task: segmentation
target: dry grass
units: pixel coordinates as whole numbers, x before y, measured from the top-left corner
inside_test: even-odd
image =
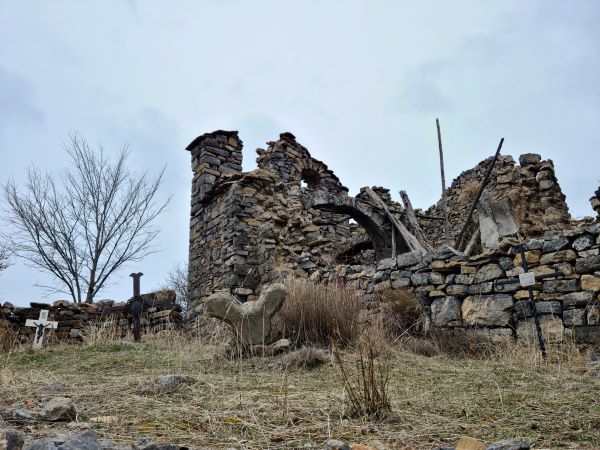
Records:
[[[96,423],[92,425],[100,437],[130,444],[141,435],[159,441],[201,448],[270,449],[321,448],[324,440],[333,436],[349,441],[375,444],[379,448],[432,448],[438,445],[454,446],[461,435],[475,436],[489,442],[506,437],[520,438],[541,447],[597,448],[600,444],[600,403],[597,396],[600,380],[584,373],[584,355],[565,347],[552,347],[549,362],[542,361],[536,349],[515,345],[505,347],[492,358],[426,357],[400,350],[389,350],[382,356],[389,366],[389,392],[392,410],[384,419],[348,418],[345,407],[347,396],[338,368],[331,364],[323,364],[309,371],[287,364],[277,367],[276,363],[290,356],[213,361],[213,348],[175,332],[144,336],[142,344],[125,344],[103,339],[77,347],[48,348],[38,351],[22,350],[0,355],[0,414],[6,426],[17,427],[37,437],[72,432],[65,424],[26,423],[14,421],[10,414],[15,405],[37,397],[34,391],[52,381],[63,381],[78,410],[78,420],[84,422],[99,416],[115,416],[116,423]],[[145,390],[157,376],[172,373],[188,375],[198,381],[171,394],[149,393]],[[347,348],[344,354],[348,361],[354,360],[353,350]]]
[[[284,304],[275,317],[276,327],[280,331],[297,346],[307,345],[312,346],[316,345],[329,346],[333,335],[336,334],[340,345],[346,345],[354,341],[359,333],[359,313],[361,309],[361,301],[357,293],[341,284],[334,284],[324,285],[298,281],[291,281],[286,284],[288,289],[288,295]]]
[[[419,301],[414,293],[407,290],[400,289],[387,291],[382,294],[380,306],[383,331],[389,340],[396,341],[407,336],[424,336],[427,330],[427,321]]]

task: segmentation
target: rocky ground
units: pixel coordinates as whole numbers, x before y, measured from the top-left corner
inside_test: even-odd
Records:
[[[217,346],[204,346],[174,335],[167,338],[147,336],[142,344],[99,342],[81,347],[64,347],[33,352],[25,350],[0,355],[0,430],[15,429],[0,433],[0,448],[17,448],[21,437],[28,449],[178,449],[182,448],[273,449],[312,448],[391,449],[406,448],[519,449],[520,441],[542,448],[597,448],[600,444],[600,405],[597,394],[600,384],[596,368],[586,366],[587,356],[566,348],[552,349],[551,362],[543,363],[535,351],[514,346],[486,359],[454,359],[444,356],[424,357],[397,348],[384,350],[379,357],[389,365],[392,412],[380,420],[350,417],[338,368],[325,353],[314,369],[295,363],[292,354],[234,360],[220,358]],[[491,444],[508,438],[515,440],[496,447]],[[345,357],[352,362],[353,351],[346,351]],[[466,435],[480,440],[465,440]]]

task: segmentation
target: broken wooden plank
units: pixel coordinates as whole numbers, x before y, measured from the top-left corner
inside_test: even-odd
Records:
[[[415,236],[407,229],[405,225],[398,221],[391,213],[381,198],[371,189],[367,187],[365,191],[384,212],[386,216],[396,228],[408,247],[410,251],[418,250],[422,253],[426,253],[427,251]]]
[[[438,139],[439,154],[440,160],[441,181],[442,185],[442,204],[444,220],[444,240],[445,244],[449,245],[449,229],[448,212],[448,208],[446,190],[445,172],[444,167],[444,161],[440,126],[439,121],[436,117],[436,123]]]
[[[426,238],[421,227],[418,222],[417,217],[411,203],[406,191],[402,190],[399,193],[405,209],[405,216],[411,231],[419,239],[423,246],[429,250],[431,250],[431,247]]]

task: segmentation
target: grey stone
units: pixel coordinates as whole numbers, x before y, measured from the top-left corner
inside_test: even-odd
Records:
[[[535,303],[536,309],[538,314],[550,314],[560,316],[563,312],[560,302],[556,301],[539,301]],[[515,313],[517,318],[521,319],[528,318],[533,316],[531,305],[529,300],[520,300],[515,303]]]
[[[434,323],[439,326],[446,326],[459,325],[461,321],[460,299],[452,296],[448,296],[446,297],[437,299],[432,302],[431,307],[431,318]]]
[[[493,264],[488,264],[481,267],[477,272],[474,279],[474,283],[476,284],[500,278],[504,275],[504,272],[498,264],[491,263]]]
[[[392,288],[397,289],[405,288],[410,286],[411,284],[411,279],[409,278],[398,278],[394,279],[391,279],[390,281]]]
[[[396,269],[397,265],[396,264],[396,258],[387,258],[381,260],[377,263],[377,267],[376,270],[379,271]]]
[[[589,344],[596,345],[600,344],[600,326],[589,326],[582,326],[573,328],[573,335],[576,343],[583,344]]]
[[[430,273],[416,273],[411,276],[411,280],[413,284],[413,285],[420,286],[426,285],[430,283]]]
[[[514,303],[511,295],[495,294],[497,295],[474,296],[466,297],[461,306],[462,317],[465,324],[470,325],[499,326],[506,326],[510,324],[512,317],[512,312]]]
[[[494,288],[493,284],[495,283],[491,282],[487,282],[479,284],[474,284],[467,287],[467,291],[468,295],[478,295],[491,294]]]
[[[542,287],[542,291],[545,293],[569,293],[577,291],[579,288],[579,280],[575,279],[566,279],[564,280],[554,280],[544,281]]]
[[[545,254],[540,258],[539,265],[546,265],[560,263],[570,261],[574,261],[577,257],[576,253],[572,250],[568,249]]]
[[[521,289],[521,288],[520,284],[518,280],[515,281],[510,283],[501,283],[503,284],[496,283],[494,286],[494,292],[499,293],[513,293]]]
[[[467,295],[468,289],[468,287],[464,285],[459,284],[455,284],[453,285],[448,285],[446,289],[446,293],[452,296],[462,296]]]
[[[271,318],[281,307],[287,295],[287,289],[281,284],[274,284],[264,288],[258,300],[241,304],[227,292],[223,291],[215,293],[208,298],[206,304],[206,310],[209,315],[222,320],[227,323],[244,343],[250,345],[264,344],[269,339],[272,327]]]
[[[188,376],[184,375],[176,374],[178,375],[170,374],[166,375],[158,376],[154,381],[153,387],[153,391],[157,393],[169,393],[173,392],[178,389],[182,385],[191,383],[195,381],[194,379]]]
[[[545,253],[551,253],[569,248],[569,241],[563,235],[557,239],[550,240],[543,243],[542,250]]]
[[[527,153],[519,156],[519,163],[521,166],[532,165],[536,165],[540,163],[541,161],[541,155],[539,154],[531,153]]]
[[[595,271],[600,270],[600,255],[594,255],[596,256],[591,256],[583,258],[576,259],[575,271],[580,274],[591,273]]]
[[[431,272],[430,275],[430,283],[434,285],[439,285],[444,284],[444,277],[441,273],[435,272]]]
[[[524,442],[519,441],[515,439],[504,439],[494,443],[488,446],[485,450],[527,450],[531,449],[531,445]]]
[[[45,405],[41,413],[41,419],[48,421],[71,421],[76,420],[76,410],[70,398],[63,397],[51,398]]]
[[[350,446],[346,443],[342,441],[335,439],[328,439],[328,440],[324,442],[324,449],[327,450],[351,450]]]
[[[594,297],[594,293],[587,291],[580,291],[567,294],[563,298],[563,308],[567,309],[579,307],[584,307],[593,301]]]
[[[44,439],[37,440],[25,446],[23,450],[56,450],[57,448],[52,441],[48,438],[44,438]]]
[[[585,250],[589,248],[595,244],[595,238],[593,235],[589,234],[584,234],[575,240],[572,245],[573,249],[580,251]]]
[[[397,268],[401,269],[406,267],[413,266],[421,262],[423,258],[419,251],[413,251],[398,255],[396,259]]]
[[[63,444],[58,447],[58,450],[102,450],[101,446],[97,439],[96,434],[93,430],[88,430],[81,433],[74,435]]]
[[[33,420],[34,418],[31,414],[22,410],[18,408],[16,408],[12,413],[13,418],[21,420]]]
[[[571,309],[563,311],[563,321],[565,325],[569,327],[585,325],[586,315],[586,311],[583,309]]]
[[[12,429],[4,429],[0,431],[0,449],[7,450],[21,450],[24,443],[24,435],[19,431]]]

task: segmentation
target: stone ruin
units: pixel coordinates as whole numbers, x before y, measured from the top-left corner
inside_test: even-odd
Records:
[[[377,295],[388,289],[410,289],[416,292],[431,320],[440,326],[480,328],[499,336],[520,336],[531,321],[523,302],[526,292],[516,284],[496,284],[499,279],[518,275],[522,269],[514,248],[506,242],[526,242],[529,266],[538,273],[565,272],[562,278],[537,284],[534,289],[538,299],[547,301],[538,309],[548,316],[544,320],[558,321],[560,334],[568,328],[580,327],[586,341],[600,339],[600,325],[596,312],[600,278],[598,224],[590,219],[573,221],[555,175],[553,162],[534,154],[521,155],[518,164],[511,156],[501,155],[495,162],[490,180],[471,219],[468,215],[491,158],[460,174],[447,190],[450,238],[454,239],[466,222],[466,237],[457,250],[444,245],[443,209],[441,201],[424,211],[413,209],[405,192],[401,193],[403,204],[393,201],[388,189],[382,187],[362,188],[354,198],[326,164],[316,159],[288,132],[280,134],[279,140],[267,142],[267,149],[257,149],[257,170],[242,172],[242,144],[237,131],[219,131],[200,135],[189,144],[193,174],[190,229],[189,286],[190,317],[203,316],[207,297],[223,290],[243,302],[256,300],[265,286],[291,277],[325,282],[344,281],[363,293],[366,302],[377,301]],[[600,189],[591,200],[594,210],[600,211]]]

